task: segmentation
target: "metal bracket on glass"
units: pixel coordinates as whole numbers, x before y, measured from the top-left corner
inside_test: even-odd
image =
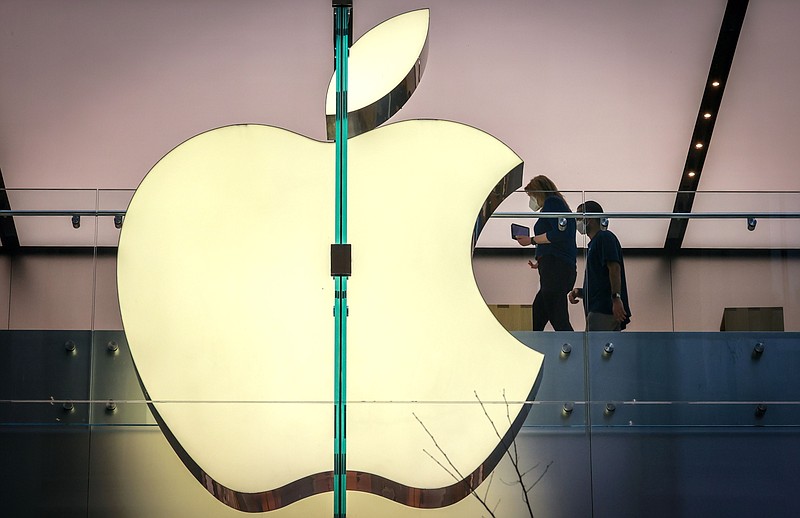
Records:
[[[331,244],[331,276],[351,276],[352,271],[351,248],[351,244],[344,243],[340,244]]]

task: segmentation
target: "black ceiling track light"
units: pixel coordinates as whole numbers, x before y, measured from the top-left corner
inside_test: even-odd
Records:
[[[681,176],[673,210],[676,213],[690,213],[708,151],[713,131],[730,71],[749,0],[729,0],[725,11],[698,114],[689,147],[686,161]],[[668,251],[673,252],[681,248],[689,220],[673,218],[670,222],[664,247]]]
[[[20,245],[13,216],[0,217],[0,246],[7,251],[18,249]],[[2,175],[2,171],[0,171],[0,210],[10,210],[10,204]]]

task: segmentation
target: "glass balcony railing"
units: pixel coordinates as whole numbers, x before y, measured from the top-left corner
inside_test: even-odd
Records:
[[[348,381],[348,512],[353,516],[600,516],[715,516],[796,515],[800,507],[791,496],[800,479],[792,461],[800,452],[800,231],[800,192],[694,193],[692,212],[673,212],[677,192],[573,192],[564,194],[572,210],[591,199],[600,203],[623,249],[632,320],[624,332],[587,331],[582,304],[568,306],[574,331],[531,331],[531,304],[538,287],[538,273],[527,264],[536,255],[510,238],[510,222],[532,227],[540,215],[530,212],[524,192],[511,195],[486,224],[472,257],[474,287],[494,316],[489,324],[506,329],[521,350],[542,354],[538,375],[531,366],[529,397],[506,397],[511,375],[490,361],[500,344],[483,343],[485,357],[438,334],[434,319],[418,324],[397,314],[397,326],[424,326],[446,353],[405,357],[405,351],[381,347],[397,329],[385,329],[370,337],[366,363],[351,366]],[[333,422],[333,365],[329,393],[315,399],[300,385],[294,398],[291,385],[278,399],[245,392],[234,400],[215,396],[199,381],[187,397],[159,397],[139,376],[145,363],[123,329],[117,293],[117,245],[132,190],[6,191],[11,209],[0,210],[5,222],[0,259],[0,433],[0,504],[8,516],[238,516],[242,505],[255,505],[277,517],[332,516]],[[293,368],[287,379],[303,379],[300,367],[325,359],[310,355],[294,366],[266,363],[252,368],[262,376],[254,382],[221,370],[231,388],[267,385]],[[214,336],[215,347],[247,369],[265,345],[258,340],[229,343]],[[390,387],[357,384],[371,363],[388,373],[401,372],[391,383],[408,384],[406,398],[392,398]],[[219,465],[225,477],[264,481],[264,486],[229,492],[203,469]],[[577,235],[577,286],[584,281],[588,238]],[[285,312],[333,321],[330,311],[317,316],[313,307],[286,307]],[[465,380],[482,388],[455,397],[445,389]],[[191,372],[178,363],[164,368],[175,379],[191,379]],[[224,236],[207,235],[209,254],[224,246]],[[358,289],[358,243],[353,243],[353,290]],[[164,425],[182,413],[189,417],[182,429]],[[188,366],[202,364],[200,352],[185,357]],[[267,492],[300,481],[291,492]],[[496,384],[499,392],[482,398],[482,391]],[[348,307],[355,326],[361,308]],[[665,244],[674,235],[681,236],[679,247]],[[174,214],[190,224],[192,214]],[[418,293],[420,305],[434,299]],[[552,217],[575,218],[585,214],[571,213]],[[527,371],[509,364],[509,373]]]

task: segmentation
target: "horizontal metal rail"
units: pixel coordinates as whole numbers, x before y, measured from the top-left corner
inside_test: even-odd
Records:
[[[580,218],[649,219],[742,219],[752,218],[775,219],[800,219],[800,212],[700,212],[686,213],[664,212],[608,212],[598,213],[564,212],[496,212],[489,217],[494,218],[534,218]],[[0,217],[16,216],[35,217],[80,216],[101,217],[125,215],[126,210],[10,210],[0,210]]]
[[[774,219],[800,219],[800,212],[708,212],[686,213],[664,212],[605,212],[601,213],[563,212],[498,212],[492,214],[491,218],[582,218],[637,219],[746,219],[751,218]]]
[[[119,215],[124,216],[126,212],[125,210],[19,210],[7,209],[5,210],[0,210],[0,217],[17,216],[43,216],[47,217],[68,216],[115,216]]]

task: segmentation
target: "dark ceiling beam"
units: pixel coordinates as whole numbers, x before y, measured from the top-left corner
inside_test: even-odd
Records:
[[[14,221],[13,216],[0,217],[0,244],[4,251],[13,251],[19,248],[20,245]],[[11,209],[1,170],[0,171],[0,210],[9,210]]]
[[[730,71],[749,0],[729,0],[724,15],[694,129],[690,143],[686,161],[681,176],[673,210],[676,213],[690,213],[701,176],[704,164],[710,145],[713,131]],[[681,249],[689,219],[671,219],[667,233],[664,248],[671,252]]]

